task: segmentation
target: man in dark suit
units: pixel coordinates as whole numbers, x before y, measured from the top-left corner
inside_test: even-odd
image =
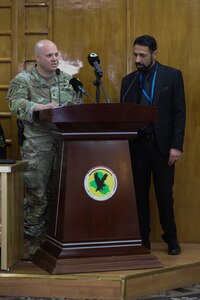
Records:
[[[180,71],[171,67],[162,65],[156,60],[157,52],[157,43],[154,37],[147,35],[137,37],[134,43],[134,54],[137,71],[131,73],[123,78],[121,88],[121,103],[134,103],[146,105],[153,105],[158,107],[158,118],[156,122],[139,129],[137,138],[130,142],[130,150],[133,167],[133,173],[138,211],[140,229],[143,245],[150,249],[151,245],[150,240],[150,218],[149,193],[152,176],[158,207],[160,223],[163,230],[162,238],[168,244],[168,253],[171,255],[176,255],[181,253],[181,248],[178,241],[176,225],[174,217],[173,198],[173,189],[175,168],[175,164],[179,158],[183,150],[183,146],[185,123],[185,104],[184,85],[182,75]]]

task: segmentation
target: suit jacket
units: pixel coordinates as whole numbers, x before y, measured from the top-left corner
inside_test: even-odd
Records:
[[[158,107],[158,119],[153,125],[158,144],[161,151],[165,155],[169,154],[169,149],[174,148],[183,151],[183,146],[185,126],[185,102],[184,85],[181,71],[171,67],[163,65],[157,62],[158,64],[158,68],[157,72],[154,92],[153,105]],[[139,87],[139,77],[137,71],[129,74],[122,79],[121,90],[121,96],[120,94],[121,103],[139,103],[140,94]]]

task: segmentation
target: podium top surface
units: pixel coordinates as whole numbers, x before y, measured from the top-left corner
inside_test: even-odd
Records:
[[[0,173],[10,173],[14,171],[23,171],[26,166],[29,163],[26,161],[16,161],[16,163],[12,164],[6,163],[8,164],[0,164]]]
[[[45,121],[54,123],[61,132],[68,131],[85,131],[97,132],[104,131],[135,131],[143,127],[148,123],[156,121],[157,117],[157,108],[152,106],[133,104],[107,103],[96,103],[92,104],[86,104],[74,105],[45,110],[34,113],[36,118],[41,121]]]

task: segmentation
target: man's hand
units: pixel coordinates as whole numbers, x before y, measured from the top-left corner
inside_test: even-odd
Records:
[[[170,152],[168,163],[170,166],[174,164],[179,158],[181,154],[181,151],[177,149],[172,148],[171,147]]]
[[[46,104],[36,104],[34,108],[34,111],[39,111],[53,108],[58,107],[59,107],[59,105],[54,103],[50,103]]]

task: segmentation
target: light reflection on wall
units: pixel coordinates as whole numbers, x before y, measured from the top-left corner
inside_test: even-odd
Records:
[[[60,69],[61,70],[69,74],[69,75],[73,75],[78,74],[80,70],[83,66],[83,62],[79,60],[74,61],[70,61],[62,59],[62,56],[59,60],[59,64],[58,66]]]

